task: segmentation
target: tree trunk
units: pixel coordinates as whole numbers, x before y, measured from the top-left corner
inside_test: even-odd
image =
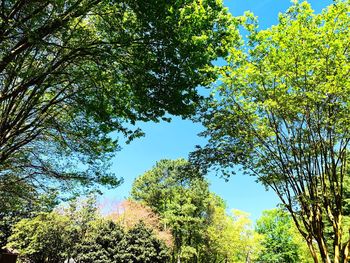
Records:
[[[349,239],[345,245],[344,243],[344,247],[342,249],[343,262],[345,263],[349,262],[350,258],[349,255],[350,241]],[[350,234],[350,229],[348,230],[349,232],[349,236]]]
[[[310,252],[314,261],[314,263],[319,263],[318,256],[316,252],[315,248],[312,243],[312,239],[308,239],[310,240],[307,240],[307,244]]]
[[[321,256],[322,260],[323,263],[339,263],[339,261],[336,261],[332,262],[330,258],[328,250],[326,244],[322,236],[318,238],[317,241]]]

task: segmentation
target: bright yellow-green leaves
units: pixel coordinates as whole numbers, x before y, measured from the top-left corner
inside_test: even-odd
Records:
[[[251,33],[249,40],[251,45],[246,53],[246,45],[239,49],[231,49],[231,53],[228,59],[228,66],[222,69],[222,80],[224,85],[219,88],[222,93],[232,97],[244,107],[252,108],[255,113],[272,111],[292,120],[298,118],[298,114],[316,110],[309,106],[324,102],[331,96],[336,96],[340,104],[347,103],[350,93],[349,68],[349,52],[348,47],[350,39],[349,29],[350,25],[349,12],[349,6],[342,2],[330,7],[321,14],[316,15],[308,3],[304,2],[300,4],[296,4],[289,9],[286,14],[280,15],[280,23],[267,30],[255,32],[253,23],[247,24],[247,28]],[[247,14],[250,18],[252,14]]]
[[[312,259],[305,242],[293,223],[292,218],[284,211],[280,209],[273,209],[271,210],[265,210],[262,215],[257,221],[256,231],[262,236],[261,244],[264,248],[259,254],[259,260],[263,262],[276,263],[280,262],[297,263],[311,263]]]
[[[59,261],[64,260],[67,256],[66,252],[69,250],[69,246],[72,245],[74,237],[72,234],[73,226],[69,217],[54,213],[42,213],[31,219],[23,219],[13,227],[13,235],[11,236],[7,247],[16,249],[20,254],[20,259],[29,259],[35,262],[43,261],[47,258]]]
[[[263,248],[260,244],[262,240],[262,236],[257,233],[253,230],[252,223],[247,213],[237,210],[232,210],[230,214],[225,213],[226,207],[222,206],[215,206],[212,221],[207,231],[208,233],[210,248],[214,251],[215,249],[220,256],[220,260],[226,260],[226,262],[239,263],[247,262],[247,260],[254,260],[257,258],[258,254]]]
[[[317,240],[321,256],[330,262],[334,252],[334,261],[346,257],[345,249],[340,252],[339,248],[348,245],[350,241],[343,242],[342,210],[343,186],[344,179],[348,174],[349,164],[346,156],[350,148],[350,77],[350,0],[335,2],[320,13],[316,15],[308,2],[295,2],[284,14],[280,14],[278,24],[267,29],[259,31],[256,18],[250,13],[239,19],[249,34],[247,39],[240,37],[241,45],[231,47],[224,66],[220,68],[221,82],[201,110],[198,118],[206,128],[202,135],[208,137],[208,144],[192,154],[193,160],[203,169],[213,169],[227,174],[238,166],[248,173],[254,175],[265,185],[273,189],[286,207],[294,216],[295,221],[299,221],[299,229],[307,239],[316,261],[316,250],[313,240]],[[333,245],[325,245],[328,238],[323,234],[325,221],[332,222],[332,234],[335,240]]]
[[[215,114],[207,114],[208,122],[203,118],[204,124],[208,126],[218,138],[228,134],[240,139],[240,143],[251,141],[250,147],[244,147],[246,152],[256,145],[259,152],[267,150],[266,143],[272,143],[276,145],[279,131],[283,134],[285,140],[294,140],[298,126],[307,135],[307,129],[314,129],[318,122],[321,138],[325,127],[331,125],[334,129],[334,135],[336,140],[347,137],[349,133],[350,123],[348,116],[350,99],[350,65],[349,61],[350,51],[349,45],[350,39],[349,1],[339,1],[319,14],[315,14],[308,2],[296,3],[284,14],[280,14],[278,24],[266,30],[258,31],[255,17],[250,13],[239,19],[250,33],[247,40],[239,47],[232,46],[226,60],[228,64],[220,68],[221,84],[213,93],[213,100],[207,104],[207,109],[215,109]],[[332,107],[332,113],[327,112],[327,107]],[[275,151],[275,146],[269,149]],[[220,130],[214,127],[223,127]]]

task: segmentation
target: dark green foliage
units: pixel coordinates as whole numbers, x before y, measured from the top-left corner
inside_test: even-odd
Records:
[[[110,263],[114,262],[119,263],[162,263],[166,262],[168,257],[167,250],[163,243],[157,239],[151,230],[141,223],[127,231],[117,224],[111,221],[102,220],[100,221],[93,222],[81,242],[77,245],[73,255],[73,258],[79,263]]]
[[[124,254],[125,247],[126,247],[124,230],[118,225],[110,221],[97,221],[92,224],[83,238],[76,246],[73,256],[76,262],[87,263],[104,263],[119,262],[123,262]]]
[[[158,240],[152,232],[152,230],[148,228],[141,222],[141,223],[137,225],[126,233],[125,240],[125,254],[121,262],[130,263],[163,263],[168,262],[169,257],[168,252],[163,243]]]

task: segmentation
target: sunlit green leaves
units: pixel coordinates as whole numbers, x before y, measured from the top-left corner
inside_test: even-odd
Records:
[[[300,221],[299,229],[308,240],[310,247],[314,246],[313,239],[317,241],[323,258],[327,258],[332,250],[337,251],[349,241],[342,243],[342,211],[343,181],[347,174],[350,131],[349,113],[350,93],[349,68],[350,5],[349,1],[337,1],[316,15],[308,2],[296,2],[283,14],[279,14],[279,24],[259,32],[255,17],[249,13],[241,21],[245,30],[249,32],[247,39],[242,38],[241,46],[232,46],[226,60],[228,64],[220,68],[221,82],[199,112],[198,119],[207,129],[200,134],[208,138],[208,145],[199,148],[192,156],[192,160],[203,169],[213,169],[228,175],[238,167],[243,169],[246,173],[257,176],[258,180],[275,191],[296,221]],[[324,221],[333,221],[333,234],[337,239],[332,247],[325,248]],[[315,259],[316,250],[311,247]]]
[[[0,119],[1,123],[0,158],[0,177],[10,172],[16,174],[20,180],[30,174],[27,182],[37,188],[50,183],[57,186],[64,182],[65,190],[75,188],[77,181],[86,187],[98,184],[117,186],[121,182],[108,172],[109,161],[124,138],[128,142],[144,134],[135,126],[138,121],[158,121],[168,114],[190,117],[201,98],[197,91],[198,86],[206,86],[218,77],[212,61],[227,54],[228,45],[236,40],[237,30],[231,23],[233,19],[219,0],[199,1],[190,0],[176,1],[142,1],[136,0],[114,1],[99,0],[23,2],[7,0],[1,9],[0,36]]]

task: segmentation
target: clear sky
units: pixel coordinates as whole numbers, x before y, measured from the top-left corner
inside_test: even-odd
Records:
[[[104,197],[113,202],[121,200],[128,197],[133,180],[137,177],[153,167],[156,162],[162,159],[168,159],[187,158],[188,154],[193,150],[195,145],[204,143],[204,140],[196,136],[203,128],[198,124],[194,124],[187,120],[183,120],[175,117],[171,123],[146,123],[141,126],[147,136],[134,140],[131,144],[124,146],[122,150],[118,152],[113,160],[112,171],[119,177],[124,177],[124,183],[119,187],[115,189],[105,191]],[[260,217],[262,210],[274,208],[278,202],[276,195],[271,191],[266,191],[264,187],[255,182],[255,178],[242,175],[237,175],[233,177],[228,182],[209,174],[210,185],[211,190],[223,198],[231,210],[233,208],[245,211],[251,214],[251,218],[255,220]],[[225,4],[234,15],[241,15],[245,11],[249,10],[258,16],[260,28],[263,29],[277,23],[277,17],[279,12],[284,12],[290,5],[290,0],[225,0]],[[309,1],[316,12],[320,12],[323,8],[332,3],[332,0],[315,0]]]

